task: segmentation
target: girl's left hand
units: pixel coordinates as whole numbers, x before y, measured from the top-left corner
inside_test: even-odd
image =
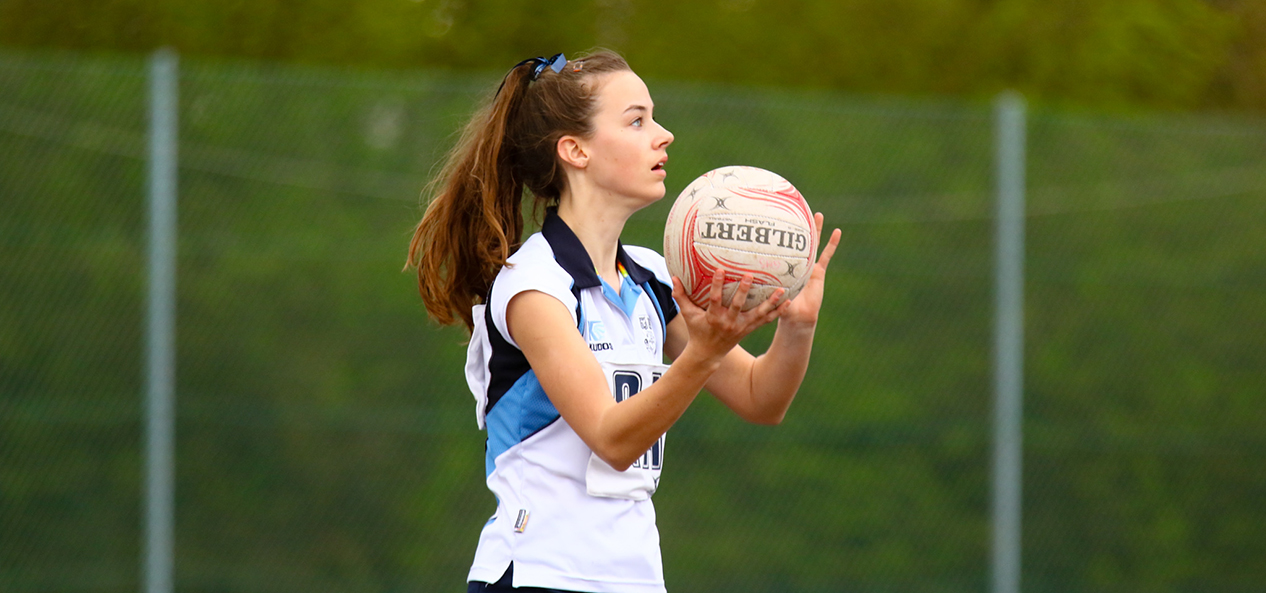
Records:
[[[781,314],[779,318],[781,323],[786,323],[812,326],[816,324],[822,301],[827,268],[838,246],[841,236],[841,229],[835,228],[829,241],[822,251],[813,269],[806,285]],[[823,228],[824,218],[823,214],[817,212],[814,216],[815,229],[819,237]]]

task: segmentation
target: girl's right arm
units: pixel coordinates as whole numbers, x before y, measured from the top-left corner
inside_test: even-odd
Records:
[[[512,337],[524,354],[546,394],[564,419],[598,457],[621,472],[643,455],[682,415],[733,347],[751,331],[777,318],[776,297],[747,312],[738,310],[752,282],[746,278],[729,307],[720,306],[721,281],[719,277],[712,290],[714,298],[706,314],[691,320],[691,340],[663,376],[637,395],[617,404],[609,390],[602,368],[575,327],[575,322],[566,306],[555,298],[539,291],[524,291],[514,296],[508,304],[506,322]]]

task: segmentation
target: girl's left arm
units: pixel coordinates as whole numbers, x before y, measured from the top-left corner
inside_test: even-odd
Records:
[[[822,300],[826,271],[839,243],[841,230],[835,229],[812,271],[809,281],[796,298],[779,307],[779,319],[773,340],[765,353],[755,357],[740,346],[735,346],[723,360],[720,367],[706,384],[706,389],[743,419],[757,424],[777,424],[782,421],[806,373]],[[669,323],[667,346],[668,353],[673,358],[684,349],[689,336],[686,325],[680,316]],[[823,215],[819,213],[814,216],[816,232],[821,233],[823,226]],[[681,308],[694,308],[694,303],[678,303]]]

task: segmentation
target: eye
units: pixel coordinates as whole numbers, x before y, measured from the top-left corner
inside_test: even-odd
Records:
[[[631,125],[635,126],[636,127],[642,127],[643,122],[643,118],[639,117],[634,120],[633,121]]]

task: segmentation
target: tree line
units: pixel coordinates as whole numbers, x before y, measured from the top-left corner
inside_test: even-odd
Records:
[[[645,0],[595,0],[543,3],[508,0],[267,0],[222,2],[211,0],[70,0],[54,4],[37,0],[9,0],[0,4],[0,45],[136,52],[167,46],[192,55],[403,69],[501,70],[523,58],[602,46],[622,51],[644,77],[827,89],[859,93],[983,97],[1008,87],[1049,104],[1119,110],[1172,110],[1265,111],[1266,103],[1266,4],[1255,0],[1070,0],[1052,3],[1039,0],[709,0],[702,2],[662,3]]]

